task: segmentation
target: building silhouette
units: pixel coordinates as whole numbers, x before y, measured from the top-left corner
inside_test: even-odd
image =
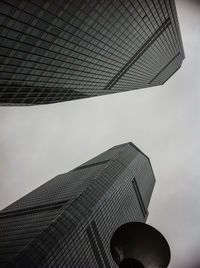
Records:
[[[131,143],[121,144],[108,150],[71,171],[57,176],[1,211],[0,216],[0,259],[1,267],[99,267],[103,268],[116,267],[110,253],[110,240],[113,233],[118,227],[125,223],[132,221],[146,222],[148,214],[148,206],[154,186],[155,180],[149,158]]]
[[[15,1],[5,0],[0,2],[1,37],[0,52],[1,69],[0,84],[0,105],[27,105],[52,103],[109,94],[164,84],[181,65],[184,58],[184,53],[174,0],[148,0],[104,1],[86,0],[66,1],[62,0],[42,1]]]

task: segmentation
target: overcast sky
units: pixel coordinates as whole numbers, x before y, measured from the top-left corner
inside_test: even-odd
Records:
[[[3,208],[56,175],[66,172],[107,149],[118,144],[131,141],[150,157],[157,181],[150,204],[148,223],[159,229],[166,237],[171,247],[172,258],[169,268],[200,268],[200,156],[200,20],[200,6],[199,1],[179,0],[176,1],[186,57],[180,70],[162,86],[105,96],[49,105],[30,107],[0,107],[0,207]]]

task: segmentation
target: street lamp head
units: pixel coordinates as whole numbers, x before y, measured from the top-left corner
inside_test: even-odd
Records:
[[[165,268],[168,266],[170,259],[170,251],[169,244],[161,233],[157,230],[151,226],[147,224],[139,222],[130,222],[123,225],[116,230],[113,235],[110,242],[110,248],[111,254],[113,258],[120,268]]]

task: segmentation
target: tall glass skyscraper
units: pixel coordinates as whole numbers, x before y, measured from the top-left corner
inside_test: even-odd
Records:
[[[132,221],[146,222],[148,214],[148,206],[155,183],[155,179],[149,158],[131,143],[121,144],[108,150],[82,165],[67,173],[59,175],[54,178],[9,206],[0,212],[0,259],[1,267],[73,267],[80,268],[97,267],[106,268],[117,267],[111,256],[109,247],[111,236],[118,227],[125,223]]]
[[[86,0],[54,0],[50,1],[44,0],[39,1],[3,0],[0,3],[1,39],[0,48],[0,105],[27,105],[52,103],[108,94],[159,85],[163,84],[181,65],[184,58],[183,48],[174,0],[124,0],[108,1]]]

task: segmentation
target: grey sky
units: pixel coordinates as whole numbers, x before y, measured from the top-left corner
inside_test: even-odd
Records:
[[[164,86],[142,89],[135,91],[50,105],[31,107],[1,107],[0,112],[0,184],[0,203],[1,209],[58,174],[66,172],[107,149],[121,143],[131,141],[150,157],[157,181],[150,204],[148,223],[159,229],[166,237],[170,244],[172,253],[170,268],[200,268],[200,193],[200,163],[199,159],[200,145],[200,20],[200,5],[198,1],[176,0],[186,58],[181,68]]]

